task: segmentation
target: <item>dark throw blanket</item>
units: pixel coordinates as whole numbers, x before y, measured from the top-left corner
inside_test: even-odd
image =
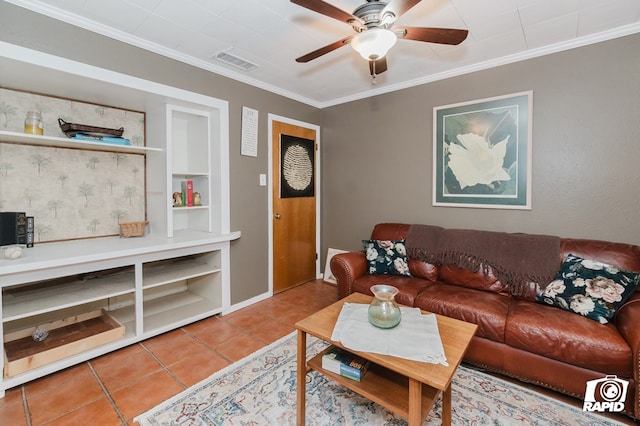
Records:
[[[542,290],[555,278],[560,266],[560,238],[551,236],[442,228],[428,225],[411,225],[406,239],[407,257],[424,261],[436,265],[452,265],[476,272],[482,269],[486,276],[491,270],[495,277],[510,288],[511,295],[521,295],[526,292],[531,282],[537,283]]]

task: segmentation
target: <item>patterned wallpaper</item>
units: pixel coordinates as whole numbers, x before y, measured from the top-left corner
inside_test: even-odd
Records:
[[[31,146],[24,144],[2,143],[0,138],[0,211],[25,211],[27,215],[35,217],[35,243],[119,234],[119,223],[145,220],[145,156],[140,154],[129,154],[50,147]],[[59,128],[58,117],[68,122],[110,128],[125,127],[123,137],[130,139],[133,145],[144,145],[145,114],[142,113],[4,89],[0,89],[0,130],[22,132],[27,111],[42,111],[45,136],[66,137]]]

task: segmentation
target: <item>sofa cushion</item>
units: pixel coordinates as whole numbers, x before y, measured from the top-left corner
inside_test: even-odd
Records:
[[[621,270],[608,264],[586,259],[570,254],[565,259],[555,280],[551,282],[537,298],[538,301],[576,313],[604,324],[610,321],[619,307],[635,292],[640,276],[636,273]]]
[[[395,297],[396,302],[413,308],[415,298],[423,289],[433,284],[433,282],[424,279],[406,276],[390,275],[365,275],[354,280],[352,287],[353,292],[357,292],[374,296],[370,290],[371,286],[381,284],[390,285],[399,289],[399,293]]]
[[[480,291],[474,289],[447,284],[438,281],[423,289],[415,299],[414,305],[424,310],[479,325],[475,336],[483,337],[500,342],[504,341],[505,324],[510,303],[510,297],[490,292]]]
[[[385,240],[405,240],[410,226],[409,224],[395,223],[381,223],[374,226],[370,239]]]
[[[488,272],[485,276],[482,266],[478,271],[474,272],[454,265],[443,265],[438,268],[438,280],[447,283],[474,289],[494,292],[497,293],[509,294],[509,290],[508,286],[502,284],[494,275],[490,267],[487,267]]]
[[[365,255],[368,262],[367,274],[374,274],[410,275],[404,240],[363,240]]]
[[[409,271],[411,275],[419,278],[423,278],[432,281],[438,280],[438,274],[439,268],[432,264],[422,261],[415,259],[408,258],[409,264]]]
[[[588,318],[538,303],[514,299],[508,317],[505,335],[505,343],[513,347],[588,369],[609,374],[615,374],[625,377],[633,376],[633,361],[630,347],[612,324],[598,325]]]
[[[569,253],[586,259],[590,259],[613,265],[623,270],[640,272],[640,245],[634,245],[630,244],[596,240],[563,238],[561,241],[561,257],[558,261],[558,266]]]
[[[409,230],[410,226],[409,224],[396,223],[381,223],[374,226],[370,239],[375,240],[405,240]],[[415,259],[408,258],[409,262],[409,270],[411,275],[416,277],[423,278],[433,281],[437,279],[438,275],[438,269],[435,265]]]

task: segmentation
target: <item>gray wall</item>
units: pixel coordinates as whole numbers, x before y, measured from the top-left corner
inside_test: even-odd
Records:
[[[622,38],[492,69],[329,108],[323,110],[323,240],[325,247],[360,249],[360,240],[368,237],[374,224],[386,221],[433,224],[448,227],[548,234],[571,237],[600,239],[640,244],[640,54],[640,34]],[[432,107],[533,89],[533,160],[532,211],[439,207],[432,207]]]
[[[0,2],[0,40],[63,57],[225,100],[229,101],[230,123],[230,165],[231,229],[242,231],[242,238],[231,243],[231,302],[238,303],[268,291],[268,234],[267,229],[268,187],[259,187],[259,175],[268,171],[268,114],[272,113],[321,126],[321,110],[274,94],[164,57],[57,21],[4,2]],[[243,105],[259,110],[258,158],[240,156],[241,124],[241,111]]]

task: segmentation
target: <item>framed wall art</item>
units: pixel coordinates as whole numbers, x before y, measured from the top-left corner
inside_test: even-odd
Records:
[[[280,142],[280,198],[309,197],[315,197],[315,186],[314,182],[315,170],[315,142],[316,141],[282,134]]]
[[[325,265],[323,277],[323,281],[336,285],[338,284],[336,278],[331,271],[330,266],[331,259],[337,254],[349,252],[345,250],[333,248],[328,248]]]
[[[531,209],[532,91],[528,91],[496,97],[437,107],[433,111],[434,128],[433,143],[433,206],[515,209]]]

